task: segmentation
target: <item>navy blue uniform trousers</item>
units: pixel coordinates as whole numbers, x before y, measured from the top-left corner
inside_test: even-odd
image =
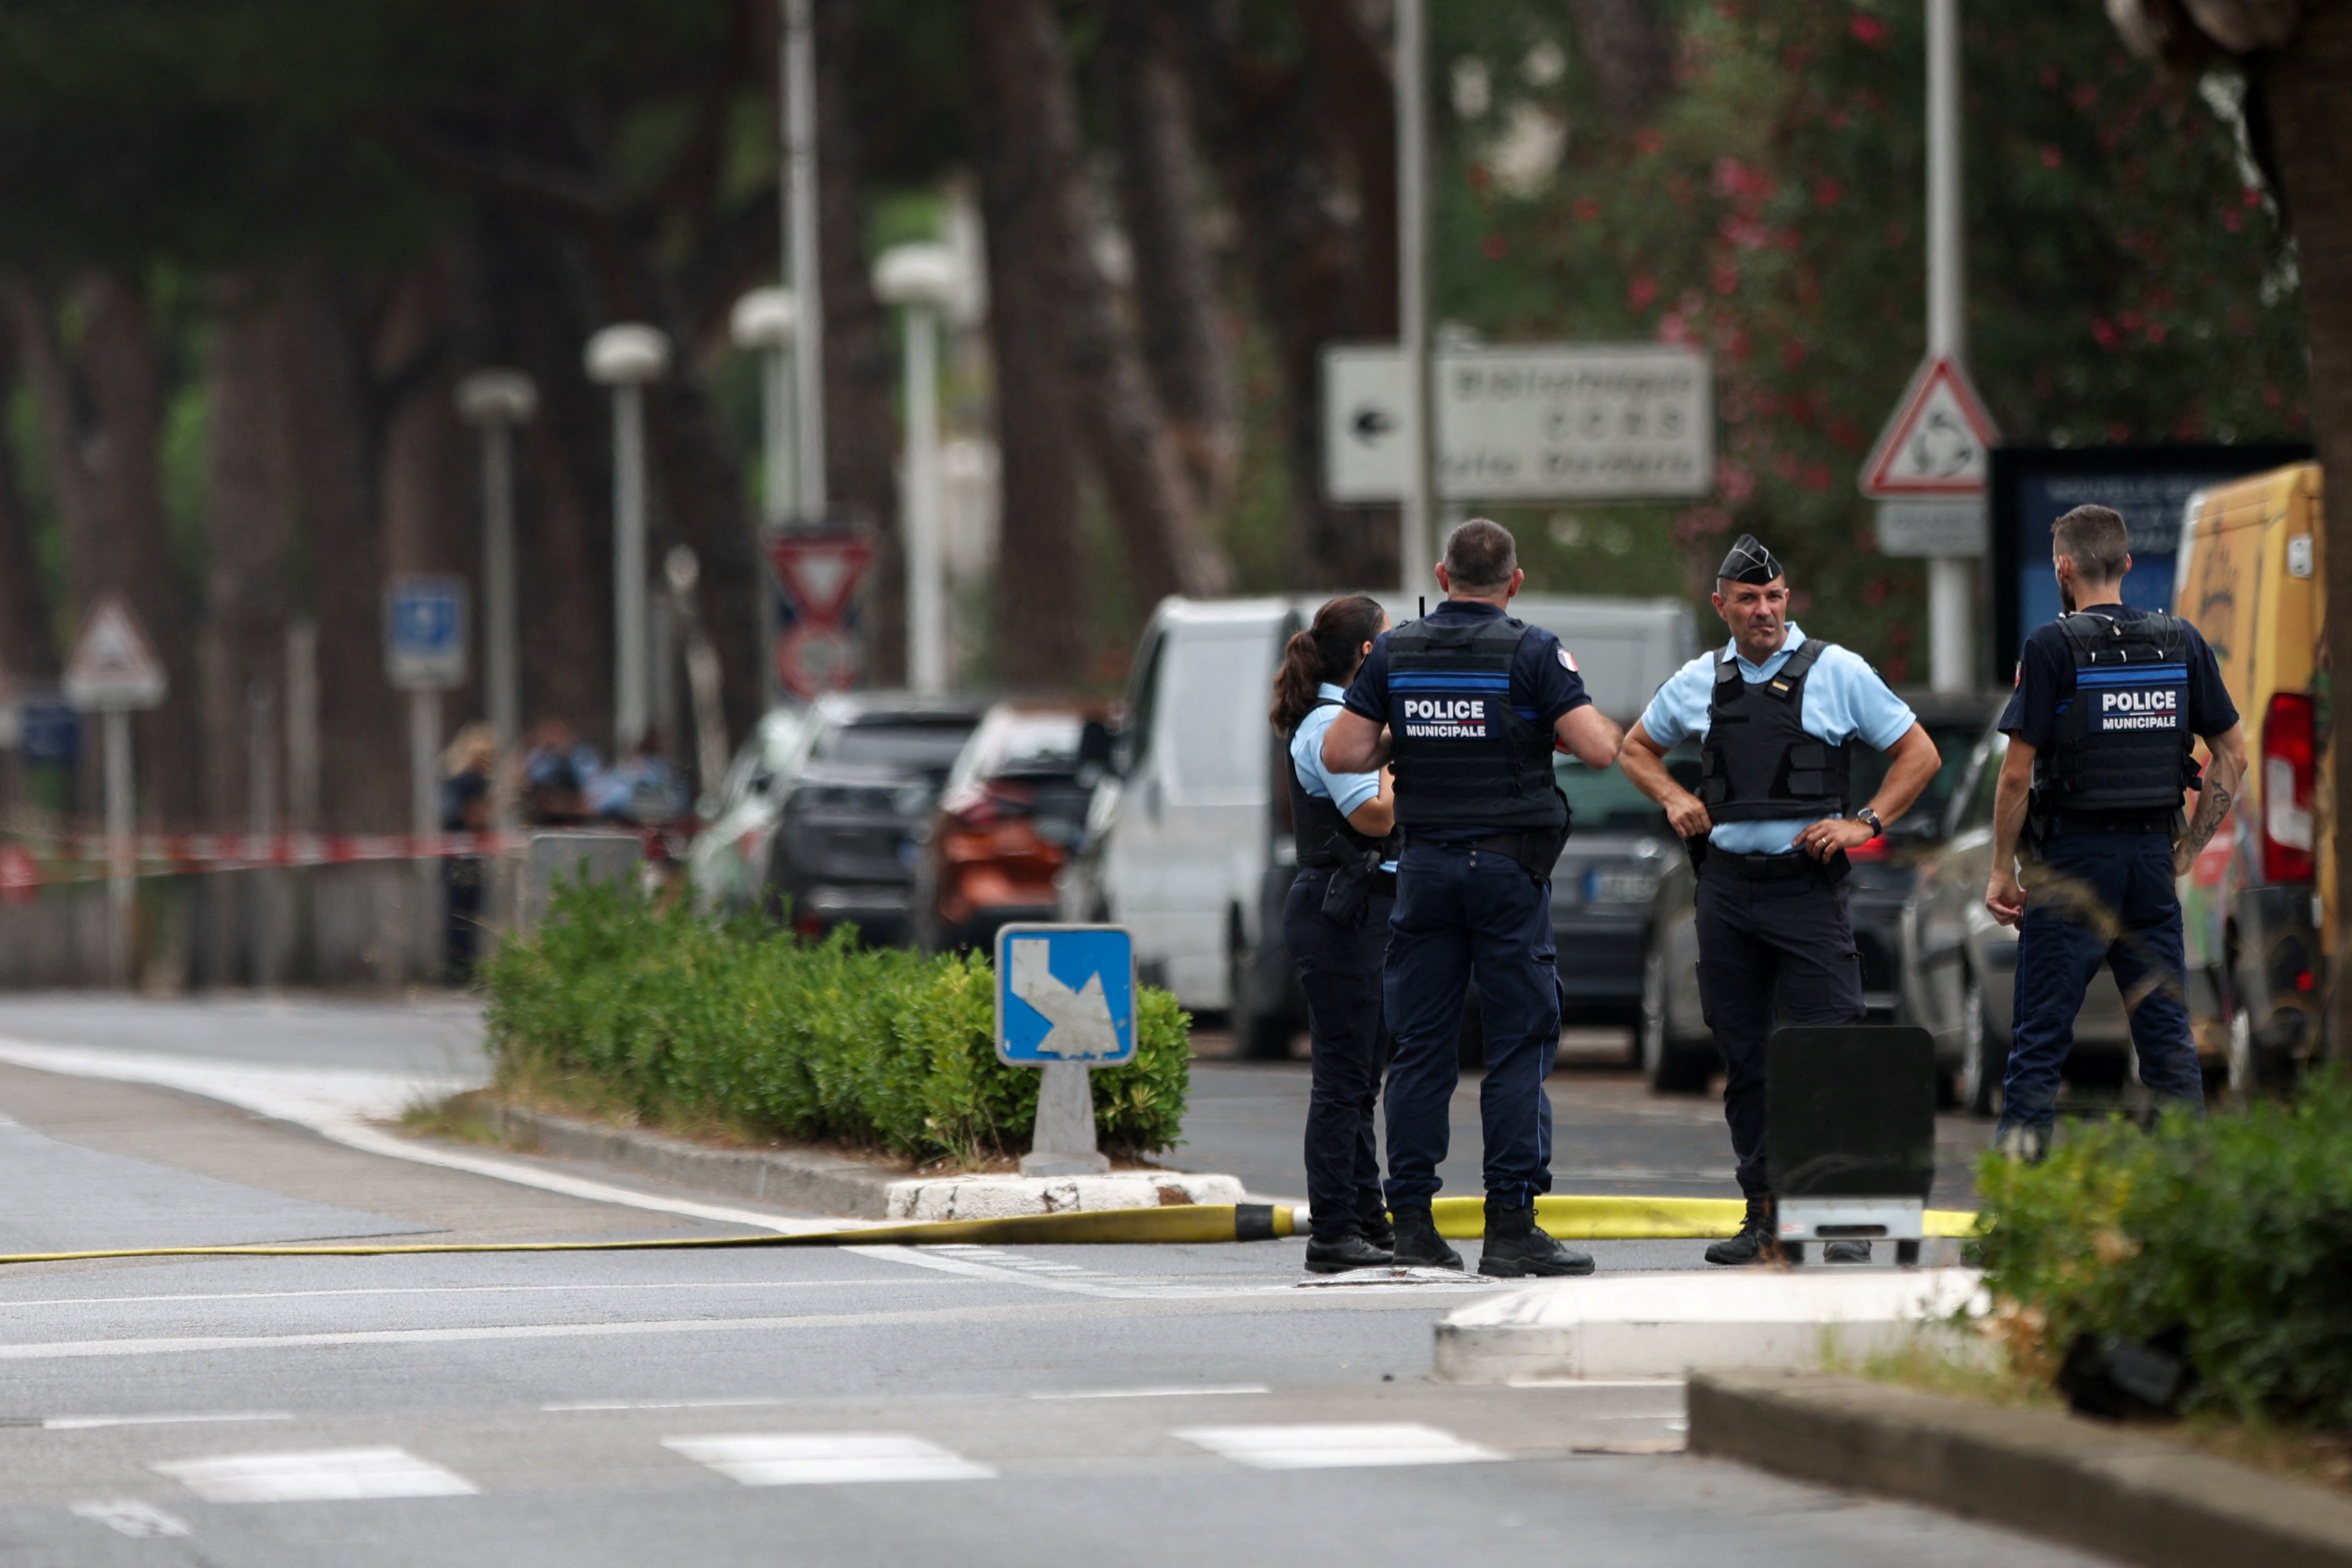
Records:
[[[1822,1026],[1860,1024],[1864,1016],[1858,954],[1851,929],[1847,883],[1811,872],[1773,880],[1749,879],[1717,866],[1700,874],[1695,900],[1702,1011],[1726,1067],[1725,1108],[1743,1194],[1753,1199],[1769,1193],[1767,1138],[1767,1046],[1776,1022]]]
[[[1327,868],[1300,869],[1286,899],[1283,930],[1307,999],[1312,1050],[1310,1100],[1305,1134],[1306,1179],[1313,1237],[1326,1242],[1386,1231],[1387,1220],[1381,1183],[1374,1115],[1391,1044],[1383,1021],[1381,989],[1393,895],[1382,889],[1370,894],[1360,921],[1343,925],[1320,912],[1330,874]]]
[[[2094,832],[2055,834],[2044,842],[2038,861],[2025,867],[2026,911],[2020,936],[2014,997],[2011,1050],[2004,1080],[2000,1131],[2019,1126],[2045,1131],[2053,1123],[2063,1067],[2071,1050],[2074,1019],[2100,962],[2105,959],[2126,1000],[2141,1079],[2158,1100],[2202,1107],[2202,1080],[2182,991],[2183,938],[2169,836],[2159,832]]]
[[[1486,1194],[1519,1206],[1550,1188],[1551,1106],[1543,1088],[1558,1052],[1559,1009],[1549,882],[1533,878],[1510,857],[1467,847],[1412,842],[1402,855],[1385,968],[1385,1011],[1395,1042],[1386,1094],[1390,1207],[1428,1205],[1441,1185],[1436,1168],[1448,1152],[1451,1100],[1459,1077],[1456,1044],[1466,988],[1475,963],[1481,1000],[1486,1069],[1480,1090]]]

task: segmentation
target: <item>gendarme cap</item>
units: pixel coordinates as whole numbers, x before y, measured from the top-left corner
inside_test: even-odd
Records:
[[[1784,568],[1767,548],[1751,534],[1742,534],[1731,547],[1718,569],[1718,579],[1761,585],[1785,574]]]

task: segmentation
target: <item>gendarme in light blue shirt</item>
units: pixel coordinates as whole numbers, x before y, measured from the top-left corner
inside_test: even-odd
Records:
[[[1864,658],[1834,644],[1817,659],[1806,679],[1801,718],[1804,731],[1833,745],[1855,739],[1885,752],[1912,727],[1916,717]],[[1688,662],[1661,687],[1641,718],[1643,730],[1663,750],[1707,733],[1709,703],[1717,667],[1725,659],[1736,659],[1743,680],[1760,684],[1777,673],[1806,639],[1800,626],[1790,621],[1780,650],[1759,666],[1738,654],[1736,640]],[[1718,824],[1709,831],[1710,845],[1734,854],[1793,853],[1796,835],[1816,816]]]
[[[1380,780],[1378,773],[1333,773],[1325,768],[1321,756],[1324,735],[1339,714],[1347,691],[1339,684],[1318,683],[1318,696],[1334,705],[1316,707],[1301,721],[1290,742],[1289,754],[1301,784],[1308,795],[1331,800],[1344,818],[1378,795]],[[1383,862],[1382,869],[1395,871],[1396,861]]]

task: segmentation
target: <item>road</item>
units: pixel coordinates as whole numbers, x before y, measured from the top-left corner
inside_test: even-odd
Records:
[[[1430,1382],[1431,1324],[1471,1288],[1302,1287],[1297,1241],[1219,1247],[615,1251],[357,1258],[139,1259],[13,1266],[0,1272],[0,1563],[264,1564],[777,1563],[1369,1563],[1521,1551],[1605,1563],[2082,1563],[2087,1558],[1923,1510],[1790,1482],[1681,1453],[1681,1389],[1673,1382],[1487,1390]],[[393,1156],[184,1089],[209,1072],[238,1096],[277,1073],[302,1116],[338,1080],[377,1090],[388,1074],[449,1079],[479,1068],[471,1015],[461,1006],[0,999],[0,1247],[117,1246],[366,1236],[445,1240],[714,1238],[756,1227],[736,1204],[574,1165],[496,1155],[558,1183],[608,1182],[604,1199]],[[1706,1107],[1648,1103],[1602,1069],[1555,1081],[1593,1180],[1715,1179]],[[1258,1186],[1283,1190],[1299,1069],[1205,1063],[1196,1081],[1195,1152],[1233,1151]],[[1679,1266],[1685,1258],[1620,1243],[1606,1267]]]

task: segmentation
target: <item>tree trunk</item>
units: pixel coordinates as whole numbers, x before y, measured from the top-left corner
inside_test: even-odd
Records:
[[[860,611],[868,680],[877,687],[903,686],[907,679],[906,569],[897,464],[900,441],[895,397],[898,363],[890,315],[874,293],[867,249],[868,205],[848,69],[854,8],[846,0],[820,0],[816,9],[820,273],[824,302],[824,368],[828,481],[835,510],[853,519],[878,546]]]
[[[1210,0],[1189,0],[1181,11],[1194,110],[1220,184],[1235,212],[1240,246],[1259,319],[1271,336],[1283,385],[1293,518],[1289,577],[1300,588],[1373,587],[1397,581],[1398,512],[1394,505],[1343,507],[1324,502],[1319,411],[1321,348],[1335,340],[1394,341],[1396,329],[1392,94],[1381,69],[1377,86],[1349,95],[1324,79],[1323,57],[1313,50],[1284,61],[1253,54],[1234,36],[1227,10]],[[1312,12],[1323,55],[1337,51],[1333,77],[1363,75],[1361,32],[1351,16]],[[1360,163],[1355,219],[1341,216],[1350,205],[1340,174],[1347,162]],[[1336,130],[1332,116],[1342,108],[1358,121],[1349,134]]]
[[[1211,520],[1222,517],[1231,501],[1239,450],[1230,360],[1223,337],[1213,261],[1204,240],[1189,112],[1167,16],[1154,8],[1114,3],[1104,10],[1105,45],[1117,139],[1121,219],[1134,259],[1134,294],[1142,353],[1186,469],[1198,510]]]
[[[971,16],[995,132],[1005,140],[1009,155],[1028,167],[1041,186],[1047,221],[1039,249],[992,252],[1009,269],[1033,268],[1048,276],[1059,296],[1060,342],[1072,388],[1075,421],[1104,486],[1126,547],[1129,571],[1138,599],[1148,606],[1171,593],[1210,596],[1226,591],[1230,570],[1203,527],[1174,440],[1092,250],[1091,195],[1083,162],[1073,84],[1056,18],[1047,0],[974,0]]]
[[[1078,487],[1075,424],[1059,335],[1063,302],[1052,271],[1036,263],[1055,244],[1055,216],[1050,171],[1041,166],[1034,139],[1015,134],[1018,117],[1005,103],[1028,90],[1023,77],[982,70],[978,160],[989,285],[989,319],[1000,451],[1001,528],[995,585],[997,636],[1002,679],[1013,689],[1067,687],[1079,679],[1087,647],[1085,579],[1077,516]],[[987,33],[989,0],[974,0],[975,29]]]
[[[165,703],[135,718],[133,747],[142,818],[158,826],[196,826],[204,776],[200,687],[192,643],[190,598],[165,516],[158,470],[164,405],[160,349],[147,303],[139,292],[110,276],[94,273],[72,289],[81,331],[70,352],[58,330],[58,304],[22,288],[15,291],[15,315],[40,403],[48,472],[67,533],[68,575],[79,615],[104,591],[121,592],[137,616],[172,685]]]
[[[2312,422],[2319,460],[2337,493],[2330,497],[2325,573],[2329,610],[2322,658],[2327,671],[2352,671],[2352,184],[2345,177],[2352,160],[2352,5],[2306,5],[2304,28],[2287,46],[2248,58],[2269,121],[2273,158],[2294,235],[2310,341]],[[2337,1060],[2352,1060],[2352,900],[2344,896],[2343,877],[2352,863],[2352,749],[2343,743],[2352,732],[2340,708],[2328,710],[2333,779],[2334,926],[2327,1004],[2327,1049]]]
[[[14,686],[53,682],[58,670],[58,650],[47,587],[36,556],[26,500],[16,468],[13,443],[0,438],[0,670]],[[19,363],[14,323],[5,313],[0,313],[0,406],[10,401],[17,383]]]

